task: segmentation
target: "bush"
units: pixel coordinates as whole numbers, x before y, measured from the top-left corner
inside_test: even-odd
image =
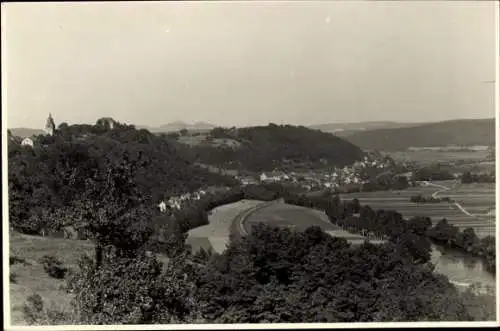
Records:
[[[28,324],[35,324],[42,318],[44,305],[41,296],[37,293],[28,296],[25,304],[23,306],[23,312],[24,318]]]
[[[17,256],[10,256],[9,259],[9,263],[11,266],[17,264],[21,264],[25,265],[30,264],[23,258],[21,258]]]
[[[79,267],[69,285],[71,289],[75,292],[82,324],[149,324],[188,323],[195,320],[197,307],[191,295],[194,285],[187,282],[184,277],[182,258],[168,264],[165,270],[160,262],[154,257],[143,254],[131,258],[118,256],[110,254],[101,267],[96,267],[93,261],[88,258],[79,262]]]
[[[62,279],[66,276],[65,275],[68,270],[67,268],[63,266],[62,262],[55,257],[50,255],[44,255],[40,260],[40,262],[43,266],[48,275],[54,278],[58,279]]]
[[[25,321],[30,325],[57,325],[64,324],[68,325],[72,324],[76,324],[77,320],[74,307],[70,307],[70,310],[64,311],[59,310],[52,307],[46,308],[42,298],[37,292],[28,297],[22,309]]]
[[[17,274],[13,272],[10,272],[9,279],[10,283],[17,284]]]

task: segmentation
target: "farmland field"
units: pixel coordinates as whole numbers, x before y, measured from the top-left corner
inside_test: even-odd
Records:
[[[453,200],[459,203],[470,213],[482,219],[486,219],[494,223],[495,219],[494,209],[495,209],[495,183],[473,183],[471,184],[459,184],[450,190],[442,193],[440,195],[449,197]]]
[[[251,231],[252,226],[262,222],[272,226],[285,227],[302,231],[311,226],[319,226],[327,233],[333,236],[343,237],[352,243],[361,243],[366,239],[362,236],[357,234],[353,234],[345,231],[330,222],[326,214],[316,210],[298,206],[281,203],[276,203],[270,205],[251,214],[246,220],[244,224],[247,232]]]
[[[436,162],[445,162],[462,160],[474,162],[477,161],[486,160],[489,154],[489,151],[450,151],[428,150],[410,150],[402,152],[393,152],[389,153],[391,157],[398,161],[407,160],[413,160],[419,163],[424,164],[428,164]]]
[[[455,199],[455,195],[448,193],[453,191],[442,191],[439,187],[428,186],[426,187],[416,187],[401,191],[390,191],[368,192],[341,194],[341,198],[347,200],[358,198],[361,204],[366,204],[375,209],[392,209],[397,211],[407,218],[415,216],[426,216],[431,218],[434,224],[443,218],[445,218],[452,224],[463,230],[468,227],[473,227],[476,233],[480,237],[484,237],[490,235],[495,235],[495,230],[494,215],[489,219],[467,215],[456,206],[445,202],[439,203],[428,203],[420,204],[409,202],[410,196],[421,194],[425,196],[430,196],[435,192],[440,191],[439,196]],[[460,200],[469,201],[469,206],[473,207],[474,202],[486,211],[489,202],[494,201],[494,190],[473,191],[472,189],[467,190],[456,186],[460,193]],[[448,187],[453,187],[453,181],[443,181],[434,183],[437,185],[442,185]],[[475,196],[467,192],[480,192]],[[468,207],[465,203],[463,206],[468,212]]]

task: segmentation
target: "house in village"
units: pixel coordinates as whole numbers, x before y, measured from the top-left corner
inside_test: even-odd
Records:
[[[165,211],[166,213],[166,203],[163,201],[162,200],[158,206],[160,210],[160,212],[164,213]]]
[[[243,177],[239,179],[241,180],[240,181],[242,185],[258,184],[257,180],[252,177]]]

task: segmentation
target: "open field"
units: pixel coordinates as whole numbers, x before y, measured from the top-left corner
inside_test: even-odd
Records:
[[[402,152],[390,152],[389,155],[398,161],[407,160],[412,160],[422,164],[428,164],[438,162],[451,162],[455,161],[462,160],[473,162],[475,161],[479,162],[486,159],[490,153],[487,151],[449,151],[427,150],[409,150]]]
[[[256,206],[263,202],[255,200],[242,200],[238,202],[217,207],[212,210],[209,216],[209,224],[204,226],[193,229],[189,231],[187,240],[186,242],[192,246],[193,252],[202,247],[206,250],[210,248],[218,252],[222,252],[229,241],[230,228],[233,221],[240,213]]]
[[[244,225],[247,232],[251,231],[252,226],[262,222],[274,226],[283,227],[287,227],[302,231],[311,226],[319,226],[327,233],[333,236],[342,237],[354,244],[364,242],[365,238],[360,235],[350,233],[331,223],[326,214],[320,211],[303,207],[281,203],[274,203],[253,213],[245,220]]]
[[[361,205],[366,204],[375,209],[392,209],[397,211],[407,218],[415,216],[430,216],[434,224],[443,218],[445,218],[452,224],[462,229],[472,226],[479,237],[483,237],[489,235],[495,235],[495,227],[494,216],[489,220],[468,215],[461,211],[457,206],[443,202],[441,203],[429,203],[419,204],[408,201],[412,195],[422,194],[427,197],[440,190],[439,196],[454,198],[453,194],[449,194],[450,191],[441,191],[439,187],[428,186],[424,187],[411,188],[401,191],[389,191],[367,192],[344,194],[340,195],[342,199],[348,199],[359,198]],[[475,202],[488,203],[488,201],[494,201],[494,190],[491,199],[487,193],[481,193],[475,199],[472,194],[467,197],[470,201]],[[440,182],[434,182],[434,184],[449,187],[453,187],[452,181],[444,181]],[[468,211],[467,205],[462,206]]]
[[[494,223],[495,221],[495,216],[494,212],[495,208],[495,183],[474,183],[470,184],[459,184],[450,190],[440,193],[441,196],[447,196],[461,205],[469,212],[475,216],[479,217],[479,218],[488,220]]]

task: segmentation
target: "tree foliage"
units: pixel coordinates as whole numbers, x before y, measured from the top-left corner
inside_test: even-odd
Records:
[[[224,253],[208,260],[203,267],[199,267],[195,276],[197,299],[204,319],[218,323],[322,322],[412,321],[421,320],[463,320],[469,318],[455,288],[444,278],[419,265],[415,265],[394,249],[392,243],[378,246],[367,243],[357,248],[350,246],[345,239],[331,237],[318,228],[312,227],[302,232],[259,225],[246,237],[232,242]]]

